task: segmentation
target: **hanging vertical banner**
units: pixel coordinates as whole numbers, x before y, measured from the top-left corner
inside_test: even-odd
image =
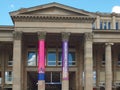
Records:
[[[38,76],[38,80],[44,80],[44,75],[45,77],[44,73],[45,75],[45,41],[43,40],[39,40],[39,44],[38,57],[38,74],[39,72]]]
[[[68,41],[63,41],[62,54],[62,66],[63,76],[63,80],[68,80]]]

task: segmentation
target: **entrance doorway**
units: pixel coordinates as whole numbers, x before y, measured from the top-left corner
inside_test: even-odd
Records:
[[[59,72],[46,72],[45,75],[45,90],[61,90],[61,73]],[[27,73],[27,90],[37,90],[38,89],[37,85],[38,87],[37,81],[38,83],[38,73],[34,71],[35,72],[31,71]]]
[[[62,76],[61,72],[57,72],[51,71],[49,72],[45,72],[45,90],[62,90]],[[38,79],[38,73],[34,71],[31,71],[27,73],[27,90],[37,90],[38,88],[38,83],[37,85]],[[75,72],[69,72],[69,90],[76,90],[76,80],[75,75],[76,77]]]

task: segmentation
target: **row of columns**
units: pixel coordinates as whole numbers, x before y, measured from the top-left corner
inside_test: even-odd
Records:
[[[92,33],[85,33],[84,44],[84,71],[85,75],[84,82],[84,90],[93,90],[93,57],[93,41],[93,37]],[[22,80],[21,70],[22,48],[22,32],[14,32],[14,36],[13,51],[13,61],[14,59],[13,68],[13,90],[22,90],[22,83],[21,78]],[[38,90],[45,90],[45,39],[46,33],[44,32],[39,32],[38,35],[39,40],[38,42],[39,46],[38,51]],[[69,90],[69,78],[68,61],[68,41],[70,33],[62,33],[62,90]],[[106,74],[105,75],[106,80],[105,85],[105,90],[112,90],[112,68],[111,64],[112,64],[111,46],[114,44],[110,43],[106,43],[105,54],[106,63],[105,70]]]

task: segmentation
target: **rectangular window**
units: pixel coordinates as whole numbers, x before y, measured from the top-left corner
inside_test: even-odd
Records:
[[[9,66],[13,66],[13,55],[10,54],[9,56],[8,65]]]
[[[61,84],[61,73],[59,72],[46,72],[45,79],[46,84]]]
[[[105,64],[105,54],[103,54],[102,59],[102,66],[106,65]]]
[[[36,56],[37,58],[36,53],[35,51],[28,51],[28,57],[27,62],[27,66],[36,66],[37,62],[37,59]]]
[[[120,66],[120,53],[118,56],[118,60],[117,65]]]
[[[120,23],[116,22],[116,30],[120,29],[119,28],[119,24]]]
[[[75,66],[76,65],[75,56],[75,52],[69,52],[68,56],[69,62],[69,66]]]
[[[68,56],[68,65],[71,66],[75,66],[76,65],[75,56],[75,52],[73,51],[69,51]],[[59,52],[59,53],[58,57],[59,55],[58,60],[58,65],[61,66],[62,64],[62,52]]]
[[[100,28],[102,31],[103,25],[102,24],[104,23],[100,22]]]
[[[59,52],[58,57],[58,66],[62,66],[62,52]]]
[[[93,71],[93,86],[96,87],[96,71]]]
[[[0,71],[0,84],[2,84],[2,73]]]
[[[47,65],[50,66],[56,66],[56,52],[54,51],[49,51],[47,57]]]
[[[104,23],[104,30],[108,29],[107,28],[107,25],[105,21]]]
[[[5,74],[5,84],[12,84],[13,79],[12,78],[12,71],[6,71]]]
[[[108,22],[108,29],[111,29],[111,22]]]

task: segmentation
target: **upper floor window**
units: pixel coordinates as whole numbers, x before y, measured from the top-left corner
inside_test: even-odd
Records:
[[[8,66],[13,66],[13,55],[11,53],[9,56],[8,62]]]
[[[104,22],[104,28],[106,31],[107,27],[107,22]]]
[[[103,24],[104,23],[100,22],[100,27],[101,31],[103,28]]]
[[[102,66],[106,65],[105,64],[105,54],[103,54],[102,57]]]
[[[119,28],[119,24],[120,23],[116,22],[116,30],[120,29]]]
[[[68,54],[68,65],[71,66],[75,66],[76,64],[75,52],[73,51],[69,51]],[[59,55],[58,60],[58,65],[61,66],[62,64],[62,52],[59,52],[59,53],[58,57]]]
[[[2,73],[0,71],[0,84],[2,84]]]
[[[56,52],[54,51],[49,51],[47,57],[47,65],[50,66],[56,66]]]
[[[111,22],[108,22],[108,29],[111,29]]]
[[[37,64],[37,56],[35,51],[28,51],[28,57],[27,62],[27,66],[36,66]]]
[[[5,84],[12,84],[13,78],[12,79],[13,74],[12,76],[12,71],[6,71],[5,74]]]
[[[120,53],[118,56],[118,60],[117,65],[120,66]]]

